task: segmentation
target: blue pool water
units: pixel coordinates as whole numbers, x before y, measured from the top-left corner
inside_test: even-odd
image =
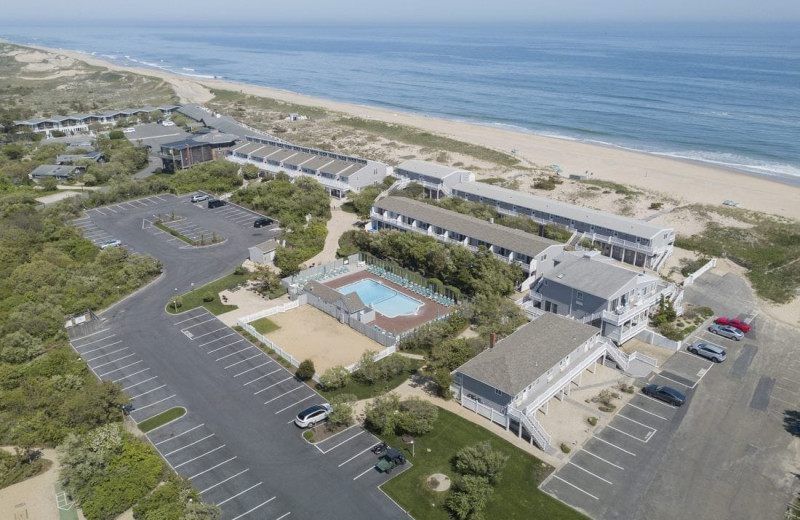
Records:
[[[364,304],[372,308],[383,315],[390,318],[406,315],[413,315],[424,303],[396,291],[376,281],[369,279],[364,279],[337,289],[337,291],[343,294],[348,294],[356,292]]]

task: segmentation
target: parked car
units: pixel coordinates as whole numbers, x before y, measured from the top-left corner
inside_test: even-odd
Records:
[[[703,342],[695,342],[687,347],[688,351],[718,363],[725,361],[726,357],[726,351],[719,346]]]
[[[111,247],[117,247],[122,245],[121,241],[117,239],[109,239],[99,244],[99,248],[101,249],[105,249]]]
[[[192,196],[191,201],[193,203],[200,202],[210,199],[209,195],[205,194],[197,194]]]
[[[740,330],[744,333],[750,332],[751,325],[737,318],[718,317],[715,321],[716,324],[723,325],[731,326],[736,328]]]
[[[209,199],[208,202],[208,208],[211,209],[219,207],[226,205],[226,201],[219,199]]]
[[[734,340],[739,341],[744,338],[744,333],[738,329],[734,327],[726,325],[712,324],[708,330],[713,333],[717,334],[723,337]]]
[[[327,419],[332,410],[331,406],[326,403],[322,404],[314,405],[299,412],[294,421],[297,426],[301,428],[306,428],[314,426],[314,425]]]
[[[169,120],[163,120],[161,124],[166,127],[176,126],[175,125],[175,123],[173,121]]]
[[[667,386],[651,384],[646,386],[642,390],[643,393],[648,396],[676,406],[680,406],[684,404],[686,400],[686,396],[677,390]]]
[[[272,219],[265,217],[261,217],[257,219],[256,219],[254,223],[254,227],[257,228],[270,225],[274,223],[273,219]]]
[[[122,130],[123,133],[133,133],[137,130],[135,128],[131,127],[127,127]]]

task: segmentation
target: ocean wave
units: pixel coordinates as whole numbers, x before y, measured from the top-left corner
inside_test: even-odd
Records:
[[[645,152],[656,155],[675,159],[693,161],[712,165],[724,168],[777,177],[786,177],[800,180],[800,167],[791,164],[772,161],[761,160],[736,154],[691,150],[689,151],[655,152]]]

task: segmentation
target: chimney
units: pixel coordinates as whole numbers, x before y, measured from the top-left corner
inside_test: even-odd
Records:
[[[489,343],[489,349],[493,349],[495,345],[496,341],[496,333],[492,332],[491,334],[490,332]]]

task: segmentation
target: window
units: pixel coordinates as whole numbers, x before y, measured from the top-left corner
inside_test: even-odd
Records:
[[[496,395],[502,395],[502,391],[500,390],[495,388],[494,391]]]
[[[579,291],[577,291],[576,294],[576,300],[580,302],[584,301],[583,300],[583,292]]]

